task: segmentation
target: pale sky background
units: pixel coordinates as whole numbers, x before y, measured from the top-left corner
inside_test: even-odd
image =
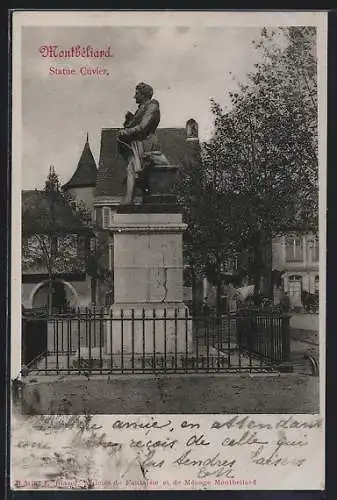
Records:
[[[153,86],[161,108],[161,127],[184,127],[187,120],[192,117],[198,121],[201,140],[206,140],[210,136],[213,119],[210,110],[210,99],[213,98],[225,106],[229,105],[228,92],[236,86],[233,75],[241,82],[260,57],[251,42],[259,37],[260,28],[206,27],[202,28],[164,27],[153,28],[115,27],[25,27],[22,31],[22,109],[23,130],[22,189],[42,188],[50,165],[54,166],[62,182],[68,181],[75,170],[88,132],[90,145],[95,159],[98,165],[101,129],[122,126],[126,110],[135,111],[137,106],[133,98],[135,85],[140,81],[145,81]],[[113,58],[100,60],[76,59],[55,60],[41,57],[39,47],[46,44],[54,44],[66,49],[76,44],[102,49],[111,46]],[[101,66],[108,69],[110,76],[52,76],[48,74],[50,66],[79,68],[84,65]]]

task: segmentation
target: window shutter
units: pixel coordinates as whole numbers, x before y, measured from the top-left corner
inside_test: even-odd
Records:
[[[114,243],[110,243],[109,246],[109,257],[108,255],[109,261],[109,270],[112,271],[113,269],[114,261],[113,244]]]
[[[103,207],[103,215],[102,219],[103,219],[102,223],[103,229],[108,229],[110,225],[110,208],[108,207]]]
[[[294,244],[295,246],[294,250],[295,256],[294,260],[298,262],[302,262],[303,260],[303,243],[302,238],[296,238]]]
[[[319,260],[319,241],[317,237],[316,236],[313,240],[312,257],[312,261],[314,262],[318,262]]]
[[[91,237],[90,240],[90,250],[91,252],[95,252],[96,250],[96,239],[95,237]]]

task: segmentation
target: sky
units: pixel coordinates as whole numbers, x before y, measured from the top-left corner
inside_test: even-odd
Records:
[[[75,170],[88,133],[90,146],[97,164],[99,157],[101,128],[122,127],[126,111],[135,111],[137,106],[133,98],[135,85],[142,80],[154,87],[154,97],[159,100],[161,111],[161,127],[184,127],[187,120],[194,117],[199,124],[200,139],[205,140],[211,135],[213,118],[210,109],[210,98],[214,99],[225,107],[229,105],[228,93],[253,69],[260,56],[253,46],[252,41],[259,38],[260,28],[238,27],[112,27],[23,27],[22,32],[22,189],[42,188],[50,166],[53,165],[62,182],[67,182]],[[61,48],[68,48],[74,45],[91,46],[98,49],[105,49],[110,46],[113,57],[108,59],[51,59],[42,57],[39,50],[41,46],[50,44],[57,45]],[[78,74],[81,66],[97,67],[97,65],[107,70],[109,74],[104,76],[82,76]],[[49,74],[50,66],[61,68],[75,68],[77,72],[75,76],[58,76]]]

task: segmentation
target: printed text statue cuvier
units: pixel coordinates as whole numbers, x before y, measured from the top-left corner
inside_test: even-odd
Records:
[[[160,121],[160,116],[159,101],[152,99],[153,93],[153,88],[144,82],[137,84],[134,97],[138,106],[136,113],[127,112],[125,117],[124,128],[120,130],[117,137],[119,152],[127,162],[126,194],[124,202],[126,205],[134,202],[136,180],[140,180],[144,190],[146,170],[151,164],[153,154],[160,154],[158,141],[155,133]]]

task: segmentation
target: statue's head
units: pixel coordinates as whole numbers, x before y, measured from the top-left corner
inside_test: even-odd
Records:
[[[153,88],[149,85],[143,82],[141,82],[136,86],[134,98],[135,98],[137,104],[141,104],[152,98],[153,94]]]

